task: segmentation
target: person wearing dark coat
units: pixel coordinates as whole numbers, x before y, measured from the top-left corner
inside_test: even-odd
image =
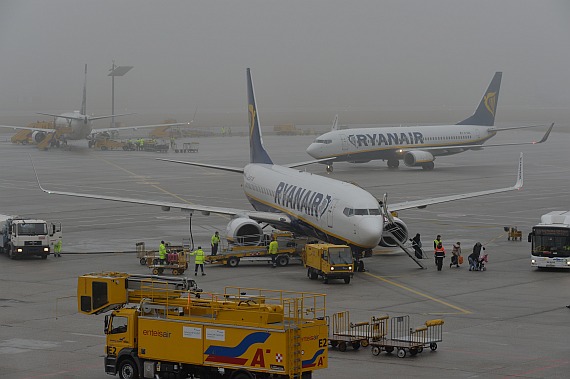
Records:
[[[473,252],[468,256],[469,266],[470,264],[469,271],[474,271],[478,270],[478,265],[480,257],[481,250],[485,250],[485,249],[480,242],[477,242],[474,246],[473,248]]]

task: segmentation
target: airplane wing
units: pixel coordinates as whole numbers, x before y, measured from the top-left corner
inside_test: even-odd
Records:
[[[316,163],[330,162],[334,161],[335,158],[336,160],[336,156],[334,157],[324,158],[320,159],[307,161],[289,164],[282,165],[282,166],[290,168],[294,168],[308,165]]]
[[[432,151],[439,151],[461,149],[470,150],[468,149],[477,150],[481,150],[488,147],[512,146],[515,145],[524,145],[539,144],[545,142],[548,138],[553,128],[554,124],[552,123],[541,139],[542,140],[529,142],[511,143],[492,144],[472,145],[447,145],[444,147],[439,146],[437,147],[419,147],[416,149],[412,148],[408,149],[402,149],[402,152],[413,150]],[[516,128],[521,128],[520,126]]]
[[[517,177],[517,180],[514,186],[505,188],[495,189],[461,194],[418,200],[392,204],[387,206],[388,212],[397,211],[414,208],[424,208],[430,205],[443,203],[486,195],[511,191],[521,189],[523,185],[523,153],[520,154]]]
[[[80,116],[58,115],[54,114],[44,113],[37,112],[36,114],[50,116],[56,118],[64,118],[70,120],[84,120],[85,118],[86,117],[82,115]]]
[[[55,129],[43,128],[26,127],[22,126],[16,126],[0,125],[1,128],[10,128],[14,130],[22,130],[39,131],[47,133],[55,132]]]
[[[97,120],[101,119],[117,117],[121,116],[132,115],[136,113],[125,113],[123,114],[108,115],[100,116],[91,116],[90,115],[89,120],[94,121],[92,120]]]
[[[32,165],[34,170],[39,188],[44,192],[50,194],[69,196],[92,199],[96,199],[126,203],[159,206],[166,211],[170,210],[171,208],[183,210],[191,212],[199,212],[205,215],[215,214],[226,215],[234,217],[248,217],[255,221],[268,223],[276,225],[287,225],[291,223],[291,219],[286,214],[274,212],[263,212],[252,210],[246,210],[234,208],[207,206],[189,203],[182,203],[163,201],[147,200],[131,198],[90,194],[51,190],[43,188],[40,182],[34,165],[32,160]]]
[[[110,128],[97,128],[92,130],[92,134],[95,133],[95,134],[100,133],[116,131],[125,130],[135,130],[145,128],[151,128],[165,126],[176,126],[189,125],[189,123],[173,123],[171,124],[157,124],[153,125],[131,126],[120,127]],[[95,118],[90,118],[90,120],[97,119]]]

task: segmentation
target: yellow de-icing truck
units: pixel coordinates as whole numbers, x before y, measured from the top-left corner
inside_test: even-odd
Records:
[[[326,368],[328,364],[325,294],[229,287],[221,294],[206,293],[197,288],[194,281],[184,278],[170,278],[154,276],[139,276],[111,272],[82,275],[78,279],[78,306],[80,313],[97,314],[112,311],[105,319],[106,348],[105,353],[105,372],[123,379],[146,378],[219,378],[236,379],[273,378],[310,379],[313,371]]]

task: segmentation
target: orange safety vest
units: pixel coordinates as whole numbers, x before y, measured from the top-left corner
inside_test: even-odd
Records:
[[[445,250],[442,245],[442,247],[440,248],[436,247],[434,254],[437,257],[445,257]]]

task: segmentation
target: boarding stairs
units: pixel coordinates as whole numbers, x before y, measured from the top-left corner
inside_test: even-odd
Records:
[[[415,251],[412,245],[408,242],[407,235],[394,223],[393,214],[388,210],[387,205],[387,194],[384,194],[382,201],[378,201],[385,221],[385,225],[384,234],[391,236],[395,244],[399,246],[420,268],[425,269],[427,268],[422,261],[415,257]],[[422,257],[425,258],[424,254],[422,249]]]
[[[396,227],[392,228],[384,229],[384,233],[387,234],[389,233],[392,237],[393,240],[396,244],[399,247],[417,264],[420,268],[425,269],[427,268],[420,259],[416,258],[415,251],[411,243],[407,242],[404,243],[400,241],[405,237],[400,229]],[[426,258],[422,250],[423,259]]]

